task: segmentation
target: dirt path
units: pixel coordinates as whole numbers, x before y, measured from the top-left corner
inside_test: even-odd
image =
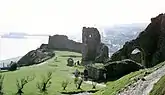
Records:
[[[154,83],[156,83],[161,77],[165,75],[165,66],[161,67],[161,68],[157,70],[145,77],[143,78],[146,80],[140,80],[133,84],[123,91],[124,92],[119,93],[119,95],[148,95],[151,90],[152,90]]]

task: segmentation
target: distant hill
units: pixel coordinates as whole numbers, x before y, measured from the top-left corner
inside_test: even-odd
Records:
[[[19,57],[12,58],[4,60],[0,60],[0,65],[1,67],[4,62],[6,64],[4,65],[10,64],[11,61],[16,62],[23,56],[19,56]]]
[[[141,31],[142,32],[147,26],[147,23],[134,23],[132,24],[120,24],[112,26],[101,27],[98,29],[100,29],[99,31],[102,37],[101,37],[103,44],[104,42],[107,46],[108,44],[110,54],[114,53],[115,52],[121,48],[127,40],[128,41],[129,41],[137,37]],[[81,32],[79,32],[71,36],[69,36],[70,39],[80,42],[82,41],[82,36]]]
[[[147,24],[143,23],[140,24],[140,23],[136,24],[127,24],[117,25],[110,27],[103,27],[104,32],[103,30],[102,40],[104,43],[108,45],[110,53],[111,54],[118,50],[123,46],[126,41],[129,41],[137,37],[139,34],[141,32],[146,28]]]
[[[20,39],[24,38],[27,38],[27,36],[49,36],[49,34],[31,34],[23,33],[15,32],[11,32],[9,33],[1,34],[0,37],[3,38],[22,38]]]
[[[1,35],[1,38],[27,38],[25,36],[28,34],[24,33],[20,33],[10,32],[12,33],[8,33]]]

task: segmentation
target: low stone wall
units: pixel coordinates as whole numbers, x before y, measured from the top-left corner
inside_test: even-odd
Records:
[[[77,52],[81,53],[82,47],[82,43],[76,42],[72,40],[68,39],[68,37],[64,35],[55,35],[53,36],[49,36],[48,48],[50,49],[59,50],[70,51]]]

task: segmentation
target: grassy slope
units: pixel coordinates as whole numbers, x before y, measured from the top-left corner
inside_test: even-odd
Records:
[[[49,95],[53,95],[58,94],[58,92],[62,91],[61,82],[64,80],[68,80],[73,83],[68,85],[67,90],[68,91],[74,91],[76,90],[75,86],[73,82],[73,78],[70,76],[72,75],[71,73],[75,71],[76,67],[70,67],[66,66],[67,62],[66,62],[68,57],[63,57],[61,56],[73,55],[82,56],[78,53],[76,53],[64,51],[57,51],[56,54],[58,58],[56,62],[55,63],[54,58],[51,59],[47,61],[48,63],[38,66],[36,66],[24,67],[19,70],[12,72],[6,72],[2,73],[5,74],[4,87],[4,91],[6,95],[13,95],[17,90],[16,84],[16,80],[28,75],[31,75],[35,74],[36,76],[35,80],[34,80],[26,85],[23,90],[25,92],[24,95],[36,95],[38,94],[38,90],[36,87],[36,83],[41,80],[41,75],[43,75],[47,73],[49,71],[53,71],[52,80],[51,80],[52,82],[51,87],[47,90],[49,90]],[[161,64],[149,69],[140,70],[140,71],[133,72],[115,81],[109,81],[106,88],[104,88],[96,93],[94,94],[97,95],[114,95],[122,89],[123,89],[128,85],[135,81],[136,78],[142,77],[144,76],[146,71],[151,72],[157,69],[163,65],[165,63],[161,63]],[[86,84],[85,83],[82,85],[82,89],[84,90],[88,90],[92,88],[92,85]],[[74,58],[74,60],[79,60],[82,58],[80,57],[76,57],[78,58]],[[79,70],[84,70],[81,68],[79,68]],[[153,95],[157,95],[155,94],[150,94]]]
[[[28,75],[32,75],[35,74],[36,76],[35,80],[32,81],[25,86],[23,90],[25,92],[24,95],[37,95],[38,93],[38,89],[36,87],[36,83],[39,81],[41,81],[41,75],[43,75],[47,73],[48,71],[52,71],[53,73],[52,78],[51,82],[52,81],[51,87],[49,89],[49,95],[55,95],[55,93],[57,94],[62,89],[61,84],[62,81],[64,80],[68,80],[72,83],[67,86],[69,87],[65,88],[69,91],[72,91],[76,89],[75,86],[73,82],[72,74],[71,73],[75,71],[76,67],[70,67],[66,66],[68,57],[61,57],[64,55],[75,55],[82,56],[78,53],[76,53],[64,51],[57,51],[56,54],[58,57],[56,62],[55,63],[54,58],[47,61],[48,63],[38,66],[23,67],[16,71],[10,72],[3,72],[4,75],[5,73],[4,87],[4,91],[6,94],[7,95],[11,95],[15,93],[16,93],[17,89],[16,85],[16,81],[17,77],[19,80],[20,78]],[[92,87],[92,85],[86,84],[82,84],[82,89],[84,90],[91,89]],[[82,58],[80,57],[76,57],[78,58],[74,58],[74,60],[79,60]]]
[[[108,82],[107,85],[107,87],[106,88],[101,90],[94,94],[97,95],[116,95],[118,91],[119,91],[123,88],[127,86],[125,85],[127,85],[133,81],[133,79],[131,79],[138,75],[143,73],[145,71],[141,70],[140,71],[134,72],[131,73],[117,80]]]
[[[131,73],[124,76],[117,80],[113,81],[106,82],[108,83],[106,84],[107,86],[108,87],[104,88],[101,90],[95,93],[94,95],[115,95],[120,91],[123,89],[124,89],[129,85],[130,85],[135,82],[139,79],[143,78],[143,77],[156,70],[163,66],[165,63],[165,62],[163,62],[153,67],[148,69],[144,69],[134,72]],[[154,93],[153,95],[155,95]],[[147,71],[147,74],[146,73]]]
[[[165,76],[163,76],[154,86],[150,93],[150,95],[165,95]]]

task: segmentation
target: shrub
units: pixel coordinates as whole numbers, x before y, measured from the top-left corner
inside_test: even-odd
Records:
[[[47,94],[47,88],[49,88],[51,84],[51,81],[50,81],[52,77],[52,72],[48,72],[47,75],[42,77],[42,81],[37,83],[37,85],[36,85],[40,92],[46,94]]]
[[[18,64],[14,63],[10,65],[12,66],[9,67],[9,71],[13,71],[17,70],[17,65]]]
[[[72,58],[68,58],[67,62],[67,66],[74,66],[74,60]]]

